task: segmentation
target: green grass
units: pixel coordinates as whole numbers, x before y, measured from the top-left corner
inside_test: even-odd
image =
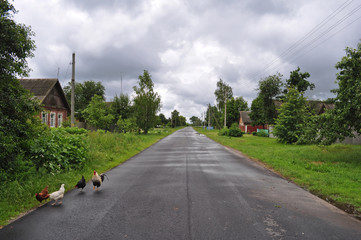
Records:
[[[0,227],[8,224],[10,220],[16,218],[21,214],[33,208],[41,205],[35,198],[35,193],[40,191],[48,184],[50,193],[59,189],[61,184],[64,183],[66,191],[72,189],[83,174],[88,182],[91,178],[93,169],[100,173],[104,172],[120,164],[155,143],[159,140],[172,133],[178,129],[157,129],[149,132],[147,135],[122,134],[118,134],[95,132],[88,132],[89,150],[89,159],[83,169],[79,170],[70,170],[69,172],[51,175],[43,170],[37,172],[34,170],[30,177],[23,179],[20,177],[15,181],[2,183],[0,186]]]
[[[256,159],[264,163],[265,165],[279,173],[284,177],[305,188],[314,194],[319,196],[325,199],[348,212],[360,215],[361,209],[361,145],[355,145],[335,144],[328,146],[304,145],[289,145],[278,143],[275,139],[253,136],[247,134],[239,138],[231,138],[222,136],[218,136],[218,130],[209,131],[198,128],[196,130],[216,141],[224,145],[240,151],[251,158]]]

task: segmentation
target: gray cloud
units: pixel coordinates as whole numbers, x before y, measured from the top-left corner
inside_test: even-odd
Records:
[[[161,111],[168,116],[175,109],[188,118],[194,115],[199,116],[204,112],[208,103],[215,104],[214,92],[217,81],[221,78],[232,86],[234,96],[243,96],[250,104],[257,94],[256,90],[259,79],[278,72],[288,78],[290,72],[300,66],[301,71],[311,73],[310,81],[315,83],[316,89],[309,93],[308,97],[324,99],[331,96],[330,89],[335,88],[336,70],[334,66],[345,54],[344,50],[346,46],[355,47],[360,38],[359,33],[361,20],[357,20],[357,13],[315,41],[311,41],[316,35],[297,45],[295,53],[283,56],[284,51],[295,43],[339,7],[342,3],[336,0],[314,0],[300,1],[274,0],[270,1],[252,0],[237,1],[205,0],[201,1],[179,0],[174,1],[160,0],[147,1],[143,0],[83,1],[53,1],[17,0],[14,4],[19,12],[15,17],[17,21],[31,26],[36,34],[35,40],[37,47],[34,58],[28,60],[33,71],[30,77],[55,77],[60,67],[59,79],[64,86],[71,76],[69,65],[72,53],[76,52],[76,79],[81,82],[87,80],[101,81],[106,89],[107,100],[110,100],[121,91],[121,85],[125,93],[132,94],[132,87],[137,84],[137,79],[145,69],[149,71],[155,84],[155,88],[161,95],[163,107]],[[357,7],[357,3],[352,3],[316,33],[322,33]],[[311,46],[304,45],[307,41],[311,42]],[[272,66],[267,68],[273,62]]]

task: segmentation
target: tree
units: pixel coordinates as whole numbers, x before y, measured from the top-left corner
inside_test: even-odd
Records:
[[[159,122],[160,120],[159,124],[165,126],[167,125],[169,121],[165,116],[164,114],[160,113],[159,116]]]
[[[279,110],[279,115],[276,120],[273,133],[277,137],[279,142],[286,143],[296,143],[301,137],[304,133],[304,129],[310,121],[311,117],[311,114],[306,104],[306,98],[298,90],[294,88],[290,88],[287,93],[285,97],[284,101]]]
[[[174,128],[178,126],[180,126],[179,119],[179,112],[177,110],[173,110],[175,111],[171,112],[171,120],[172,124],[171,127]]]
[[[193,115],[190,119],[191,122],[193,126],[201,126],[202,124],[201,118],[200,120],[198,117],[194,116]]]
[[[29,92],[22,87],[17,79],[17,76],[27,76],[29,71],[26,59],[33,56],[32,52],[36,49],[34,42],[31,38],[34,34],[29,27],[22,24],[17,24],[13,19],[13,15],[16,11],[12,4],[7,1],[1,1],[0,4],[0,181],[5,180],[5,176],[17,171],[22,171],[21,166],[26,165],[20,163],[21,156],[26,154],[29,150],[31,141],[35,135],[37,126],[34,116],[36,112],[40,110],[38,102],[33,99]]]
[[[240,111],[248,111],[248,106],[247,102],[242,98],[244,97],[235,97],[237,98],[232,97],[227,103],[227,126],[230,127],[234,123],[239,123],[240,117]]]
[[[138,127],[143,130],[146,135],[150,128],[154,127],[156,123],[156,115],[160,108],[160,103],[161,99],[158,93],[154,92],[153,87],[154,85],[150,76],[147,70],[144,70],[144,74],[139,76],[139,82],[138,80],[139,87],[134,86],[133,88],[136,94],[134,101],[134,111]]]
[[[123,119],[127,119],[131,117],[131,102],[128,95],[124,94],[122,94],[118,97],[119,96],[115,96],[111,104],[110,108],[111,112],[114,117],[114,121],[116,124],[120,118]]]
[[[287,87],[284,91],[285,95],[287,92],[287,88],[291,88],[295,88],[301,93],[305,92],[307,89],[313,90],[315,87],[315,85],[306,80],[306,79],[310,77],[310,74],[307,72],[301,73],[300,71],[300,67],[297,68],[297,69],[291,72],[290,73],[290,77],[287,81],[286,79],[286,85]]]
[[[260,81],[258,90],[259,90],[258,96],[256,102],[253,104],[252,102],[252,111],[250,115],[254,125],[273,124],[277,116],[277,112],[276,108],[274,104],[274,98],[278,96],[281,92],[282,82],[282,75],[278,73],[277,74],[268,76],[268,77]]]
[[[94,95],[91,100],[91,101],[87,107],[82,111],[82,114],[87,123],[88,123],[92,126],[97,128],[98,129],[110,130],[114,117],[113,115],[109,113],[109,110],[104,101],[102,96]]]
[[[81,121],[85,120],[83,116],[82,117],[82,112],[88,105],[91,101],[93,96],[96,95],[100,96],[104,101],[105,99],[105,88],[102,84],[101,82],[87,81],[86,81],[82,83],[75,83],[75,108],[76,118]],[[71,102],[71,83],[69,82],[68,86],[64,86],[64,92],[69,103]]]
[[[226,83],[221,79],[217,82],[217,88],[214,93],[216,97],[216,102],[217,100],[219,110],[224,112],[224,127],[226,126],[226,122],[227,122],[226,118],[227,108],[227,101],[232,98],[233,94],[232,88]],[[224,104],[224,109],[223,107]]]
[[[358,44],[356,49],[348,47],[346,49],[346,55],[335,65],[336,69],[340,70],[336,77],[338,85],[338,88],[331,91],[337,95],[333,100],[335,108],[332,112],[337,128],[333,130],[338,132],[338,138],[342,139],[347,136],[354,136],[353,131],[361,135],[361,43]]]

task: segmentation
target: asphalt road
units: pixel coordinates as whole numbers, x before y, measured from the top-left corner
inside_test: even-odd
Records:
[[[109,181],[105,181],[98,192],[93,191],[91,182],[89,182],[83,192],[73,190],[65,194],[62,205],[54,206],[48,203],[0,230],[0,240],[25,239],[29,240],[58,239],[155,239],[159,240],[168,239],[205,239],[322,239],[361,239],[361,222],[313,195],[280,177],[238,153],[228,149],[197,133],[191,128],[186,128],[171,135],[119,166],[108,172]]]

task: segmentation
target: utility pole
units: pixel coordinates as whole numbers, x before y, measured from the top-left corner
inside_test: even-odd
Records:
[[[75,106],[75,53],[73,53],[72,56],[72,72],[71,89],[72,87],[71,96],[71,127],[74,127],[75,125],[74,113],[75,109],[74,104]]]
[[[224,128],[226,128],[226,119],[227,105],[227,97],[225,94],[225,110],[224,123]]]
[[[210,113],[211,115],[210,110],[210,103],[209,105],[209,109],[208,112],[209,110],[208,117],[208,129],[210,129],[210,120],[211,118]]]

